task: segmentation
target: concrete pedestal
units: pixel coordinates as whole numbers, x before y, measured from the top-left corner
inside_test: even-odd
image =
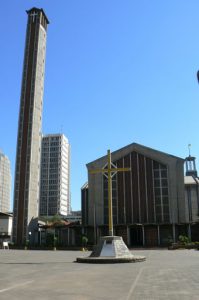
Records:
[[[146,258],[143,256],[136,256],[132,255],[122,239],[122,237],[118,236],[103,236],[105,237],[101,237],[98,243],[89,257],[79,257],[75,260],[78,262],[87,263],[118,263],[133,262],[137,262],[144,261]]]

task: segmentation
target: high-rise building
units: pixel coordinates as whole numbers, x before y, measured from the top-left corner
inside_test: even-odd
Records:
[[[43,100],[44,78],[46,43],[46,36],[47,26],[49,22],[43,10],[35,7],[27,11],[28,17],[23,70],[22,83],[19,118],[16,160],[15,179],[14,202],[13,241],[18,244],[24,243],[32,229],[33,221],[38,215],[39,189],[40,165],[41,132]]]
[[[66,137],[62,134],[51,134],[43,136],[42,141],[41,167],[40,188],[40,207],[39,211],[41,216],[52,216],[57,214],[60,215],[68,215],[70,212],[70,146]]]
[[[5,212],[9,212],[10,208],[10,202],[11,184],[11,179],[10,162],[7,156],[5,155],[0,151],[0,212],[7,213]]]

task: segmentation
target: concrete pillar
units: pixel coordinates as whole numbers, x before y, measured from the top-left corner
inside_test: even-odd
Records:
[[[191,236],[191,224],[188,224],[188,236],[190,240],[192,239]]]
[[[176,240],[176,235],[175,224],[172,224],[173,237],[173,241],[175,244]]]
[[[160,245],[160,229],[158,224],[157,228],[158,234],[158,245]]]
[[[71,231],[72,239],[72,245],[75,245],[75,236],[73,228]]]
[[[143,242],[143,246],[145,246],[145,234],[144,225],[142,225],[142,234]]]
[[[97,226],[96,231],[96,245],[98,242],[100,233],[99,232],[99,228]]]
[[[127,227],[127,244],[129,247],[130,243],[130,229],[128,225]]]
[[[70,229],[68,227],[67,232],[67,243],[69,247],[70,242],[69,231]]]

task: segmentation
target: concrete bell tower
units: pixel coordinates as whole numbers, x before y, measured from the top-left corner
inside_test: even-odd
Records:
[[[41,146],[41,135],[42,117],[43,101],[44,79],[46,48],[46,38],[47,26],[49,22],[43,10],[35,7],[27,11],[28,17],[26,36],[24,59],[22,81],[18,129],[17,147],[15,173],[14,204],[13,235],[13,242],[19,245],[23,244],[30,234],[34,222],[33,221],[38,215],[39,189],[40,164]]]

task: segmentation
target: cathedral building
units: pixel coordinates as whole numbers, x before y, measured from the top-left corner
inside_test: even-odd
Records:
[[[122,236],[127,245],[132,246],[166,246],[169,240],[177,241],[180,234],[191,236],[190,213],[190,203],[188,211],[187,197],[185,197],[184,170],[184,159],[134,143],[112,153],[112,162],[115,167],[120,168],[130,168],[130,172],[121,172],[115,173],[112,178],[112,201],[113,219],[114,235]],[[92,174],[91,170],[102,168],[106,168],[107,162],[107,156],[105,156],[87,164],[88,174],[88,183],[82,187],[82,224],[85,232],[95,243],[99,236],[108,235],[108,185],[106,176],[100,173]],[[198,209],[197,194],[198,183],[194,183],[195,190],[194,199],[192,202],[192,210]]]

